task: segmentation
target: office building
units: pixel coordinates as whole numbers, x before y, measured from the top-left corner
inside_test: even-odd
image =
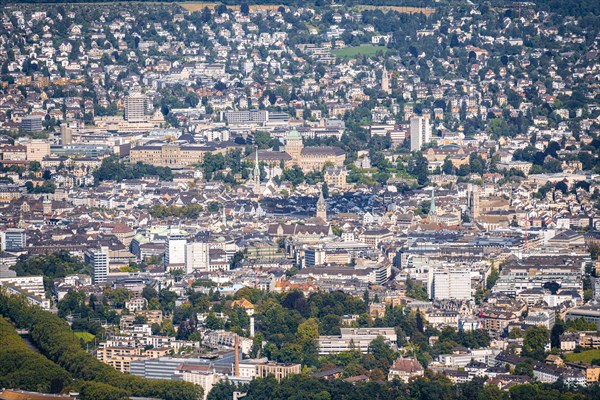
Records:
[[[209,251],[209,247],[208,243],[204,242],[191,242],[185,244],[185,272],[188,274],[194,273],[196,271],[208,271],[210,266]]]
[[[109,268],[109,256],[107,247],[102,247],[98,249],[90,249],[84,253],[84,259],[86,263],[92,266],[92,280],[94,284],[100,284],[106,282],[108,274]]]
[[[125,102],[125,120],[132,122],[141,122],[145,121],[147,102],[148,101],[146,96],[140,93],[133,93],[126,97]]]
[[[41,116],[33,115],[22,118],[21,123],[21,130],[25,133],[36,133],[41,132],[43,128],[42,124],[43,120]]]
[[[230,125],[235,124],[240,124],[263,123],[269,120],[269,112],[264,110],[243,110],[241,111],[227,111],[222,114],[222,118]]]
[[[471,282],[470,271],[442,269],[431,271],[429,279],[429,294],[432,299],[440,300],[445,299],[471,299]]]
[[[50,150],[51,148],[50,144],[47,140],[39,139],[32,139],[25,143],[26,149],[26,157],[28,161],[34,161],[41,162],[45,158],[51,154]]]
[[[410,131],[411,151],[416,151],[421,150],[422,147],[428,143],[431,142],[432,130],[428,116],[415,116],[410,119]]]
[[[172,230],[165,242],[165,257],[164,262],[166,270],[184,269],[186,264],[186,245],[187,241],[186,236],[177,230]]]
[[[379,336],[383,337],[386,342],[394,347],[397,343],[397,336],[394,328],[340,328],[341,336],[319,336],[318,340],[319,355],[324,355],[333,354],[354,349],[364,353],[368,352],[370,343]]]
[[[4,231],[0,231],[0,247],[2,251],[19,251],[23,250],[26,246],[26,231],[22,229],[8,229]]]

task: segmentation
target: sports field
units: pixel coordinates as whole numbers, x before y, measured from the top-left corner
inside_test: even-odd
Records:
[[[375,55],[379,51],[386,52],[388,48],[369,44],[362,44],[364,45],[343,48],[337,49],[332,50],[332,54],[338,57],[343,58],[351,58],[359,56],[363,56],[370,57]]]

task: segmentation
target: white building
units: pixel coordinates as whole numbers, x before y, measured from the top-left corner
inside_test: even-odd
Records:
[[[28,293],[41,298],[45,298],[45,291],[44,287],[43,276],[25,276],[23,277],[16,277],[0,278],[0,285],[5,284],[12,285],[27,292]]]
[[[224,376],[224,375],[217,373],[213,370],[210,370],[208,366],[190,365],[185,364],[179,367],[179,370],[182,371],[182,377],[183,381],[192,383],[201,386],[204,394],[203,398],[206,399],[213,386],[221,380]]]
[[[209,247],[208,243],[204,242],[191,242],[185,244],[185,270],[187,274],[191,274],[195,271],[208,271],[210,266],[209,251]]]
[[[133,93],[125,98],[125,120],[132,122],[141,122],[145,121],[146,110],[147,102],[147,97],[140,93]]]
[[[85,252],[84,257],[86,263],[92,265],[92,279],[94,284],[102,283],[107,281],[107,279],[109,268],[109,251],[108,247],[102,247],[98,249],[91,249]]]
[[[431,298],[440,300],[445,299],[462,299],[467,300],[471,299],[471,282],[470,271],[447,269],[438,269],[436,270],[430,270],[429,277],[429,294]]]
[[[348,351],[353,348],[363,353],[367,353],[371,342],[379,336],[383,337],[386,342],[394,346],[397,344],[397,336],[394,328],[340,328],[341,336],[320,336],[318,339],[319,355],[325,355],[338,353],[344,351]]]
[[[432,130],[428,116],[415,116],[410,119],[410,129],[411,151],[417,151],[421,149],[427,143],[431,142]]]
[[[186,245],[187,241],[186,236],[177,230],[172,230],[165,242],[165,259],[164,261],[166,270],[182,269],[185,267],[186,249]]]

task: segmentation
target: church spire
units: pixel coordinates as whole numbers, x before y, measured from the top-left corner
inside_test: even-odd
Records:
[[[254,185],[253,190],[255,195],[260,195],[260,171],[258,153],[258,146],[256,147],[255,158],[255,162],[253,174]]]
[[[327,221],[327,205],[324,198],[323,191],[323,187],[321,184],[319,198],[316,204],[316,217],[322,219],[323,221]]]
[[[428,212],[432,215],[436,214],[436,209],[435,200],[434,189],[432,189],[431,193],[431,197],[430,212]]]

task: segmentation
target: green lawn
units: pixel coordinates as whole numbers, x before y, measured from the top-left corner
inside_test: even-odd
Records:
[[[92,334],[88,332],[74,332],[75,336],[79,338],[84,340],[86,342],[91,342],[94,340],[95,336]]]
[[[594,350],[589,350],[578,353],[571,353],[565,355],[566,360],[570,362],[579,362],[581,361],[588,364],[591,364],[591,361],[595,359],[600,359],[600,349],[592,349]]]
[[[337,57],[344,58],[351,58],[363,55],[369,57],[373,56],[379,51],[386,52],[388,48],[381,46],[377,46],[369,44],[363,44],[363,45],[332,50],[332,54],[336,55]]]

